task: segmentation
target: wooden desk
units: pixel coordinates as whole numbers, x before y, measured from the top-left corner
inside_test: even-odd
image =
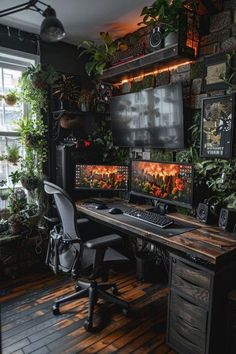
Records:
[[[121,209],[128,206],[133,206],[118,199],[114,199],[107,203],[108,209],[101,210],[97,210],[84,205],[82,201],[76,203],[77,210],[95,221],[121,231],[127,234],[131,234],[166,246],[172,249],[184,252],[200,258],[212,264],[216,264],[221,263],[236,256],[236,235],[228,233],[217,227],[201,224],[194,218],[175,213],[167,215],[176,220],[190,223],[197,226],[198,228],[190,232],[188,232],[174,236],[168,235],[164,237],[162,231],[155,226],[153,226],[139,220],[135,220],[122,214],[114,215],[108,212],[109,208],[114,207],[118,207]],[[147,205],[140,206],[139,204],[138,208],[148,209]],[[135,208],[138,205],[133,205]]]
[[[177,221],[187,222],[196,225],[197,229],[177,235],[164,235],[160,229],[139,220],[135,220],[122,214],[114,215],[109,213],[109,209],[99,210],[88,207],[81,202],[76,202],[77,210],[87,217],[128,235],[134,235],[166,247],[170,251],[169,294],[167,329],[167,344],[181,354],[227,354],[227,335],[226,331],[227,315],[227,297],[230,290],[236,288],[236,236],[215,227],[200,224],[196,219],[175,213],[169,215]],[[106,203],[108,208],[115,207],[124,208],[128,205],[123,201],[116,199]],[[139,205],[138,208],[148,209],[148,207]]]

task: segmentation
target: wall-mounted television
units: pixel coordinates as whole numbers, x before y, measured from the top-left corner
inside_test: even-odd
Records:
[[[75,190],[85,190],[116,191],[128,191],[129,175],[129,167],[125,165],[111,165],[79,164],[75,164],[75,177],[74,184]]]
[[[184,148],[184,127],[183,104],[182,83],[175,83],[166,86],[162,86],[133,93],[112,97],[110,106],[111,118],[111,125],[113,136],[114,145],[122,147],[149,147],[175,149],[180,149]]]
[[[156,162],[140,160],[133,160],[131,166],[131,193],[165,202],[168,203],[177,205],[188,208],[192,208],[193,202],[193,166],[190,164],[181,164],[169,162]]]

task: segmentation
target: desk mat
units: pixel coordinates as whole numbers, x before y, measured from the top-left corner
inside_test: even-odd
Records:
[[[183,221],[176,220],[172,218],[174,221],[174,225],[170,225],[169,227],[163,229],[154,225],[151,225],[141,220],[137,220],[125,215],[121,214],[122,215],[112,215],[114,216],[118,219],[126,222],[126,221],[131,225],[142,228],[149,232],[156,233],[161,236],[169,238],[180,234],[192,231],[198,228],[200,228],[200,225],[199,227],[193,224],[188,223]]]
[[[119,220],[120,222],[127,223],[127,224],[144,230],[148,232],[153,233],[165,237],[169,238],[180,234],[192,231],[201,227],[194,224],[183,221],[177,220],[173,218],[172,218],[174,221],[174,225],[163,229],[161,228],[138,219],[137,220],[126,215],[122,214],[111,214],[109,213],[109,209],[109,205],[107,209],[100,210],[96,210],[96,213],[98,213],[102,215],[106,215],[115,220]],[[122,210],[128,209],[128,207],[125,207],[119,203],[114,203],[111,207],[116,207],[121,209]],[[93,209],[93,207],[89,206],[86,207]]]

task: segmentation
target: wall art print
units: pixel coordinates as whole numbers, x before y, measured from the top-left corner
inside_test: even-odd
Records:
[[[211,97],[203,100],[201,122],[201,149],[200,153],[201,157],[207,157],[230,158],[232,155],[232,149],[234,113],[234,107],[235,95],[224,95],[226,96]]]

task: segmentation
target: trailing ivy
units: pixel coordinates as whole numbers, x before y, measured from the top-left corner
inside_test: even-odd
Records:
[[[46,67],[40,64],[28,67],[23,73],[19,83],[20,98],[23,103],[27,103],[29,106],[29,114],[18,121],[18,126],[22,144],[25,149],[25,158],[21,165],[22,174],[26,176],[36,176],[41,178],[43,173],[43,165],[47,160],[47,142],[46,137],[47,127],[44,123],[44,119],[43,112],[45,112],[48,104],[47,99],[48,87],[54,83],[58,78],[57,72],[50,66]]]

